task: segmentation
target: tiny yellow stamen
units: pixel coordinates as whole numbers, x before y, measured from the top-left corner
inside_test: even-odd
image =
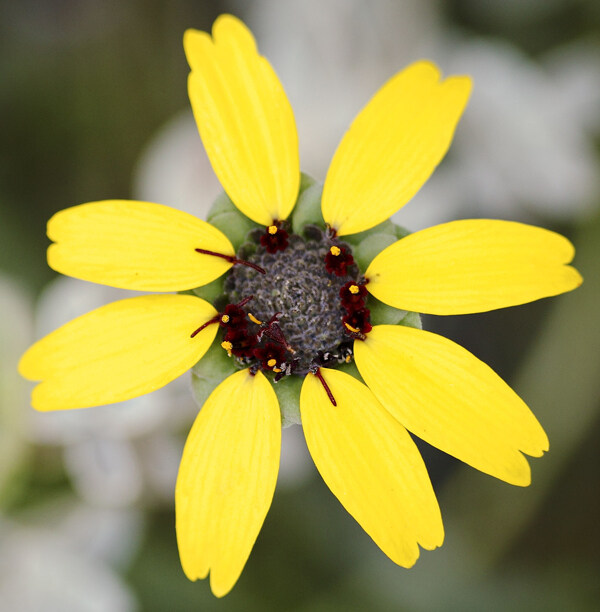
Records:
[[[355,328],[351,326],[347,323],[345,322],[344,324],[346,328],[350,331],[354,333],[360,333],[360,329]]]
[[[274,235],[276,234],[278,230],[277,226],[273,225],[270,225],[268,228],[268,233],[272,235]]]
[[[334,245],[335,246],[331,246],[330,251],[331,254],[335,256],[339,256],[341,252],[341,249],[338,247]]]
[[[256,318],[252,313],[248,313],[248,318],[254,323],[258,325],[262,325],[263,322]]]
[[[226,350],[229,356],[233,355],[232,354],[232,350],[233,346],[231,342],[227,341],[223,341],[221,344],[221,347]]]
[[[276,359],[272,358],[267,361],[267,365],[272,368],[277,364],[277,363]]]
[[[349,289],[350,293],[355,294],[359,293],[359,287],[356,285],[354,284],[349,287]]]
[[[225,314],[223,314],[221,318],[221,320],[223,323],[227,323],[231,320],[230,319],[229,315]]]

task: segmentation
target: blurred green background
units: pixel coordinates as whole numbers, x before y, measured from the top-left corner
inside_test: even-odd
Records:
[[[597,610],[600,599],[599,457],[600,359],[600,208],[598,137],[600,130],[600,4],[594,0],[436,0],[195,2],[187,1],[4,0],[0,2],[0,342],[0,611],[105,611],[269,610],[320,611],[355,610]],[[396,218],[411,229],[455,218],[479,216],[523,220],[563,232],[573,240],[585,285],[570,295],[503,311],[471,316],[425,319],[425,326],[464,345],[506,378],[529,404],[550,436],[551,450],[545,458],[532,461],[533,485],[522,490],[494,480],[419,442],[442,507],[447,539],[441,550],[423,553],[414,570],[398,568],[382,554],[327,490],[307,456],[299,427],[285,430],[282,472],[273,505],[239,583],[223,601],[212,597],[207,581],[188,583],[180,567],[176,548],[172,494],[178,458],[195,410],[183,381],[155,397],[125,408],[83,410],[76,415],[34,415],[28,403],[29,386],[16,377],[16,361],[29,342],[81,310],[115,298],[83,284],[63,284],[45,264],[45,222],[57,210],[83,202],[111,198],[146,198],[203,214],[219,188],[205,158],[188,108],[182,34],[189,27],[207,30],[221,12],[232,12],[246,21],[278,73],[297,114],[303,168],[321,180],[344,128],[381,83],[409,62],[426,55],[446,71],[473,73],[476,89],[449,155],[425,189]]]

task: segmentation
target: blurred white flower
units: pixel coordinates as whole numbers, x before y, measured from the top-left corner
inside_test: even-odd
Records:
[[[469,41],[446,41],[445,66],[448,72],[471,74],[474,81],[473,94],[459,127],[448,158],[409,205],[395,217],[402,223],[409,219],[414,229],[458,217],[477,216],[493,216],[528,220],[535,217],[563,220],[573,219],[586,214],[592,207],[600,185],[598,178],[598,160],[590,132],[600,99],[600,67],[597,49],[582,47],[576,50],[563,49],[538,63],[528,58],[506,42],[477,39]]]
[[[560,115],[569,115],[578,117],[578,125],[584,130],[597,136],[600,132],[600,44],[596,41],[589,41],[581,40],[557,48],[546,54],[543,59],[544,66],[556,85],[553,96],[553,102]]]
[[[133,191],[135,199],[159,203],[183,210],[204,219],[215,198],[220,193],[221,188],[209,162],[198,132],[191,110],[187,110],[172,117],[152,138],[139,158],[133,181]]]
[[[301,168],[316,178],[323,179],[337,145],[357,113],[382,84],[405,65],[426,55],[439,30],[437,2],[430,0],[380,0],[373,2],[358,0],[331,0],[324,2],[317,0],[258,0],[252,3],[236,2],[257,39],[261,53],[267,57],[280,77],[293,108],[298,128]]]
[[[27,525],[0,517],[0,610],[24,612],[132,612],[138,608],[135,599],[113,567],[127,561],[136,547],[139,536],[139,519],[134,513],[92,510],[81,505],[70,504],[47,512],[38,512],[37,521]]]
[[[191,422],[196,410],[189,388],[188,376],[182,376],[165,387],[150,394],[117,404],[77,410],[57,411],[46,413],[29,410],[29,436],[38,443],[63,446],[65,467],[76,490],[90,504],[107,507],[125,507],[138,501],[142,496],[155,497],[172,502],[175,481],[174,475],[169,488],[165,486],[165,474],[176,475],[183,443],[179,438],[177,431]],[[131,296],[133,293],[93,284],[66,277],[59,277],[48,285],[40,297],[37,310],[37,336],[41,337],[73,318],[109,302]],[[160,466],[156,461],[144,465],[151,457],[144,449],[146,444],[157,446],[157,437],[169,439],[161,444],[179,449],[167,455],[163,453]]]

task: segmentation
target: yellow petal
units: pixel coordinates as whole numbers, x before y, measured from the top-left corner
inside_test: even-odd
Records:
[[[514,222],[490,220],[463,220],[443,224],[414,233],[389,246],[373,259],[366,272],[368,290],[378,299],[399,309],[439,315],[474,313],[522,304],[569,291],[579,286],[582,280],[578,272],[568,265],[574,255],[574,248],[566,238],[551,231]]]
[[[322,199],[323,219],[341,235],[351,234],[368,229],[387,219],[411,199],[430,176],[449,148],[456,126],[465,107],[471,90],[471,79],[465,76],[456,76],[440,81],[440,72],[432,63],[421,61],[411,65],[388,81],[376,94],[356,118],[342,140],[335,154],[326,178]]]
[[[344,506],[383,551],[396,563],[405,567],[413,566],[419,555],[419,544],[429,550],[442,544],[444,534],[439,508],[423,461],[414,443],[407,432],[381,405],[368,388],[353,377],[340,371],[321,368],[320,370],[338,405],[333,405],[316,375],[308,374],[302,387],[300,399],[301,415],[308,448],[324,481]]]
[[[202,408],[190,432],[184,450],[176,486],[176,526],[180,557],[184,572],[190,580],[205,578],[210,570],[210,582],[213,593],[220,598],[231,590],[241,573],[264,521],[273,497],[279,464],[281,440],[281,425],[279,408],[275,392],[266,378],[260,371],[253,377],[248,370],[242,370],[228,377],[213,391]]]
[[[191,72],[188,82],[189,97],[201,137],[214,170],[226,192],[237,207],[255,222],[266,225],[277,219],[284,220],[290,213],[298,195],[300,180],[298,142],[293,112],[278,78],[267,60],[258,53],[253,36],[241,21],[230,15],[222,15],[214,22],[212,39],[207,33],[191,30],[185,31],[184,46]]]
[[[521,452],[534,456],[541,456],[548,448],[548,439],[541,426],[526,405],[507,384],[486,365],[462,347],[436,334],[409,327],[383,325],[375,326],[364,341],[354,341],[356,363],[361,375],[371,390],[390,413],[411,432],[432,445],[482,471],[512,484],[524,486],[530,484],[530,467]]]
[[[48,237],[56,243],[48,248],[48,263],[55,271],[80,279],[120,288],[144,291],[180,291],[208,284],[226,272],[233,265],[221,258],[197,253],[194,249],[200,248],[230,256],[234,255],[233,246],[224,234],[209,224],[191,215],[163,205],[137,201],[110,200],[84,204],[63,210],[54,215],[48,223]]]
[[[217,332],[218,325],[209,325],[192,339],[190,335],[195,329],[216,315],[216,311],[208,302],[191,295],[154,295],[136,297],[111,303],[75,319],[35,343],[24,355],[19,364],[19,371],[26,379],[43,381],[32,392],[32,406],[41,411],[89,407],[117,402],[139,396],[162,387],[193,366],[209,348]]]

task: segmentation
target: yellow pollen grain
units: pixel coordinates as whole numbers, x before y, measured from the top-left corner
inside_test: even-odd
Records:
[[[232,350],[233,346],[231,342],[227,341],[223,341],[221,344],[221,347],[226,350],[229,356],[233,355],[232,354]]]
[[[341,252],[341,249],[338,247],[334,245],[335,246],[331,246],[330,251],[331,254],[335,256],[339,256]]]
[[[354,294],[358,294],[359,292],[359,287],[356,285],[351,285],[349,288],[350,293]]]
[[[263,322],[256,318],[252,313],[248,313],[248,318],[254,323],[258,325],[262,325]]]
[[[360,329],[352,327],[348,323],[344,323],[345,327],[350,331],[354,333],[360,333]]]
[[[223,323],[227,323],[231,320],[230,319],[229,315],[225,314],[223,316],[222,314],[221,320]]]
[[[351,359],[351,355],[347,355],[345,358],[345,362],[348,363],[350,363]]]
[[[278,230],[277,226],[273,225],[272,225],[268,227],[268,233],[272,235],[274,235],[276,234]]]
[[[278,368],[273,368],[273,372],[278,373],[280,373],[282,370]]]
[[[276,359],[272,358],[267,361],[267,365],[272,368],[277,364],[277,363]]]

